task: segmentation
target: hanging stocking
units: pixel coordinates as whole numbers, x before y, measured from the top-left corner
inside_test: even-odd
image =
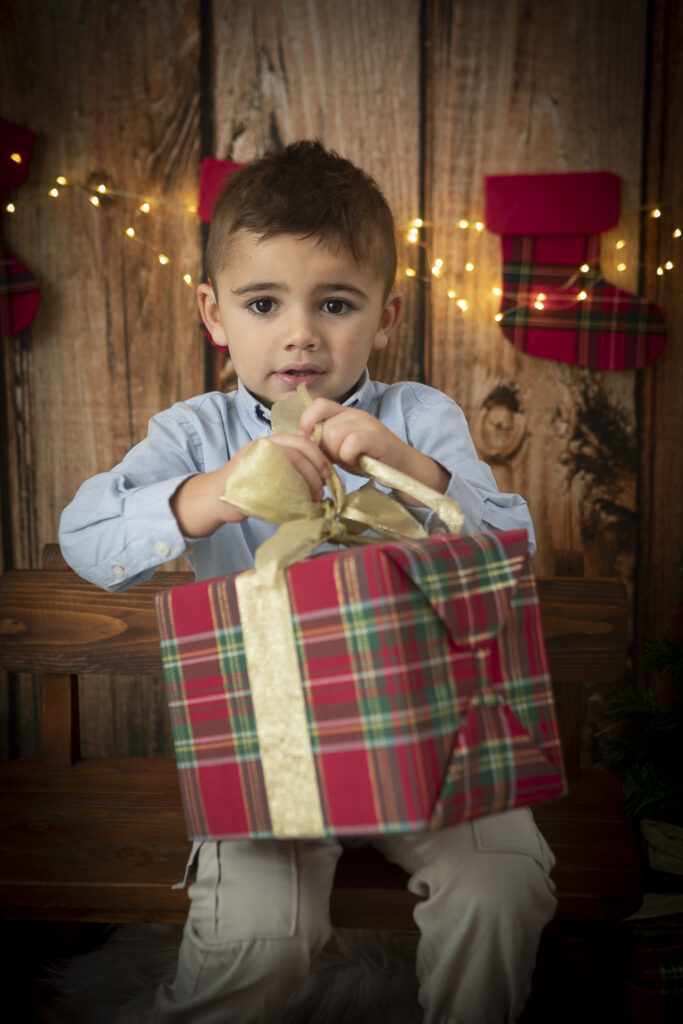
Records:
[[[34,318],[40,302],[40,290],[35,277],[10,251],[0,251],[0,337],[7,339],[15,336],[29,326]],[[25,127],[0,118],[0,202],[4,205],[10,189],[18,189],[27,180],[36,134]]]
[[[485,177],[485,228],[502,236],[503,290],[500,309],[503,334],[518,348],[528,354],[597,369],[640,369],[661,355],[667,338],[661,311],[653,304],[605,282],[599,263],[599,234],[615,226],[619,219],[620,179],[609,172],[592,173],[493,176]]]

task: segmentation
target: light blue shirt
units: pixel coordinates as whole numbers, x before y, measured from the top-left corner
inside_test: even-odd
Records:
[[[199,580],[252,567],[254,550],[275,531],[275,526],[255,519],[226,524],[208,537],[194,540],[183,537],[170,506],[170,499],[181,484],[192,475],[219,469],[251,440],[271,434],[270,413],[240,382],[237,390],[228,393],[212,392],[180,402],[149,420],[148,436],[131,450],[117,466],[86,481],[61,516],[59,538],[64,558],[79,575],[110,591],[122,590],[151,577],[160,564],[186,554]],[[416,383],[385,384],[371,381],[366,371],[354,393],[343,404],[370,412],[407,444],[434,458],[451,476],[446,494],[458,501],[465,518],[463,533],[525,528],[529,535],[530,553],[536,547],[527,503],[518,495],[500,493],[490,468],[478,459],[463,412],[451,399],[435,389]],[[441,526],[435,514],[425,509],[412,509],[430,533]],[[365,484],[364,478],[339,470],[347,493]]]

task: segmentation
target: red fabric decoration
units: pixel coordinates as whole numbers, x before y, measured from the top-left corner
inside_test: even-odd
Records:
[[[504,317],[500,324],[505,336],[519,349],[527,354],[598,369],[640,369],[661,355],[667,337],[662,313],[655,305],[605,282],[599,263],[599,233],[617,225],[620,205],[620,178],[608,172],[592,173],[494,176],[484,178],[486,229],[502,235],[503,287],[500,310]],[[534,306],[540,292],[544,294],[542,310]],[[582,290],[588,294],[584,301],[576,298]],[[586,273],[578,269],[587,264]]]
[[[5,251],[0,254],[0,337],[7,339],[15,336],[29,326],[34,318],[40,302],[40,291],[36,279],[26,267],[9,251]]]
[[[198,215],[203,222],[210,222],[216,199],[229,178],[245,164],[211,158],[205,158],[201,163],[197,211]]]
[[[27,179],[35,142],[36,134],[27,128],[4,119],[0,118],[0,186],[7,188],[17,188],[24,184]],[[12,159],[12,155],[20,156],[20,163]]]

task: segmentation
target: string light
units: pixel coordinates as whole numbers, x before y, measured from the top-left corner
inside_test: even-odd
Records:
[[[49,191],[49,195],[54,198],[57,198],[59,195],[59,191],[57,188],[53,188]]]
[[[477,221],[474,226],[476,231],[480,232],[484,229],[484,225],[482,221]]]
[[[664,273],[664,269],[661,265],[657,267],[657,271],[656,272],[658,276],[662,276]]]
[[[626,241],[622,239],[621,239],[616,242],[616,249],[620,250],[626,246]]]
[[[409,243],[413,244],[417,243],[419,235],[418,228],[412,227],[406,236]]]
[[[16,152],[10,153],[10,159],[15,163],[19,165],[23,163],[23,159],[22,155]]]
[[[499,312],[494,316],[494,321],[498,322],[502,321],[504,317],[503,313]]]
[[[412,222],[413,227],[418,229],[422,227],[424,222],[421,218],[415,218]]]
[[[60,175],[56,179],[57,184],[62,185],[60,186],[65,186],[69,183],[68,182],[66,177]]]
[[[468,303],[466,299],[462,298],[457,300],[456,305],[464,312],[466,312],[468,308]]]
[[[503,293],[501,288],[496,286],[495,285],[492,289],[493,294],[498,297],[502,296]]]
[[[674,268],[674,264],[673,262],[669,260],[670,261],[666,261],[665,266],[664,264],[666,270],[670,270]]]
[[[6,205],[5,209],[7,213],[14,213],[16,209],[15,205],[11,202],[10,202]]]
[[[662,215],[660,208],[656,208],[652,210],[650,214],[651,218],[656,219],[660,218]]]
[[[143,202],[139,207],[140,212],[147,214],[151,211],[151,206],[149,202]]]
[[[468,262],[465,266],[466,271],[470,272],[474,271],[474,265],[472,262]]]
[[[621,262],[619,264],[618,262],[617,267],[616,266],[617,271],[622,272],[626,270],[627,269],[627,265],[625,263]]]
[[[591,267],[587,264],[585,263],[581,265],[580,269],[581,273],[585,274],[589,273]]]
[[[129,226],[126,230],[126,235],[132,238],[135,237],[135,229],[131,226]]]
[[[681,230],[680,228],[676,228],[673,232],[672,237],[675,238],[679,238],[681,235]]]
[[[100,203],[100,199],[97,195],[93,195],[91,196],[90,197],[90,201],[93,206],[98,207],[99,207]]]
[[[405,275],[408,277],[416,277],[416,272],[414,268],[408,267],[407,269],[406,267]]]
[[[447,292],[447,296],[451,299],[455,298],[457,293],[454,290],[450,289]]]
[[[588,296],[586,291],[582,289],[582,291],[578,293],[577,298],[578,301],[582,301],[586,300]]]
[[[169,257],[164,254],[159,254],[158,259],[160,264],[165,265],[169,264],[170,260],[169,261]]]
[[[186,273],[183,277],[184,282],[188,285],[192,287],[192,278],[190,274]]]
[[[107,194],[108,190],[106,185],[102,183],[97,186],[97,191],[101,194]]]
[[[544,308],[544,303],[540,301],[536,301],[534,304],[535,308],[539,310],[543,310],[545,307]]]
[[[458,222],[458,227],[463,230],[468,228],[469,224],[468,220],[464,219],[460,219]]]

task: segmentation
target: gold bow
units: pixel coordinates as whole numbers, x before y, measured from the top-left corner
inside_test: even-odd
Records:
[[[335,469],[329,461],[328,487],[331,496],[320,501],[312,500],[309,488],[281,448],[262,437],[255,441],[243,457],[238,460],[227,482],[221,499],[246,514],[279,525],[275,535],[260,546],[255,555],[255,565],[258,572],[271,581],[276,572],[305,557],[323,543],[364,544],[376,542],[376,538],[361,535],[371,528],[381,539],[418,539],[427,536],[424,528],[402,503],[374,487],[370,481],[354,492],[347,494]],[[425,506],[433,509],[452,532],[459,533],[464,519],[457,503],[399,471],[367,456],[361,456],[357,464],[362,473],[389,487],[409,494]],[[312,401],[304,384],[297,391],[275,403],[271,412],[273,433],[298,433],[301,414]],[[314,442],[319,443],[323,427],[319,423],[312,434]]]

